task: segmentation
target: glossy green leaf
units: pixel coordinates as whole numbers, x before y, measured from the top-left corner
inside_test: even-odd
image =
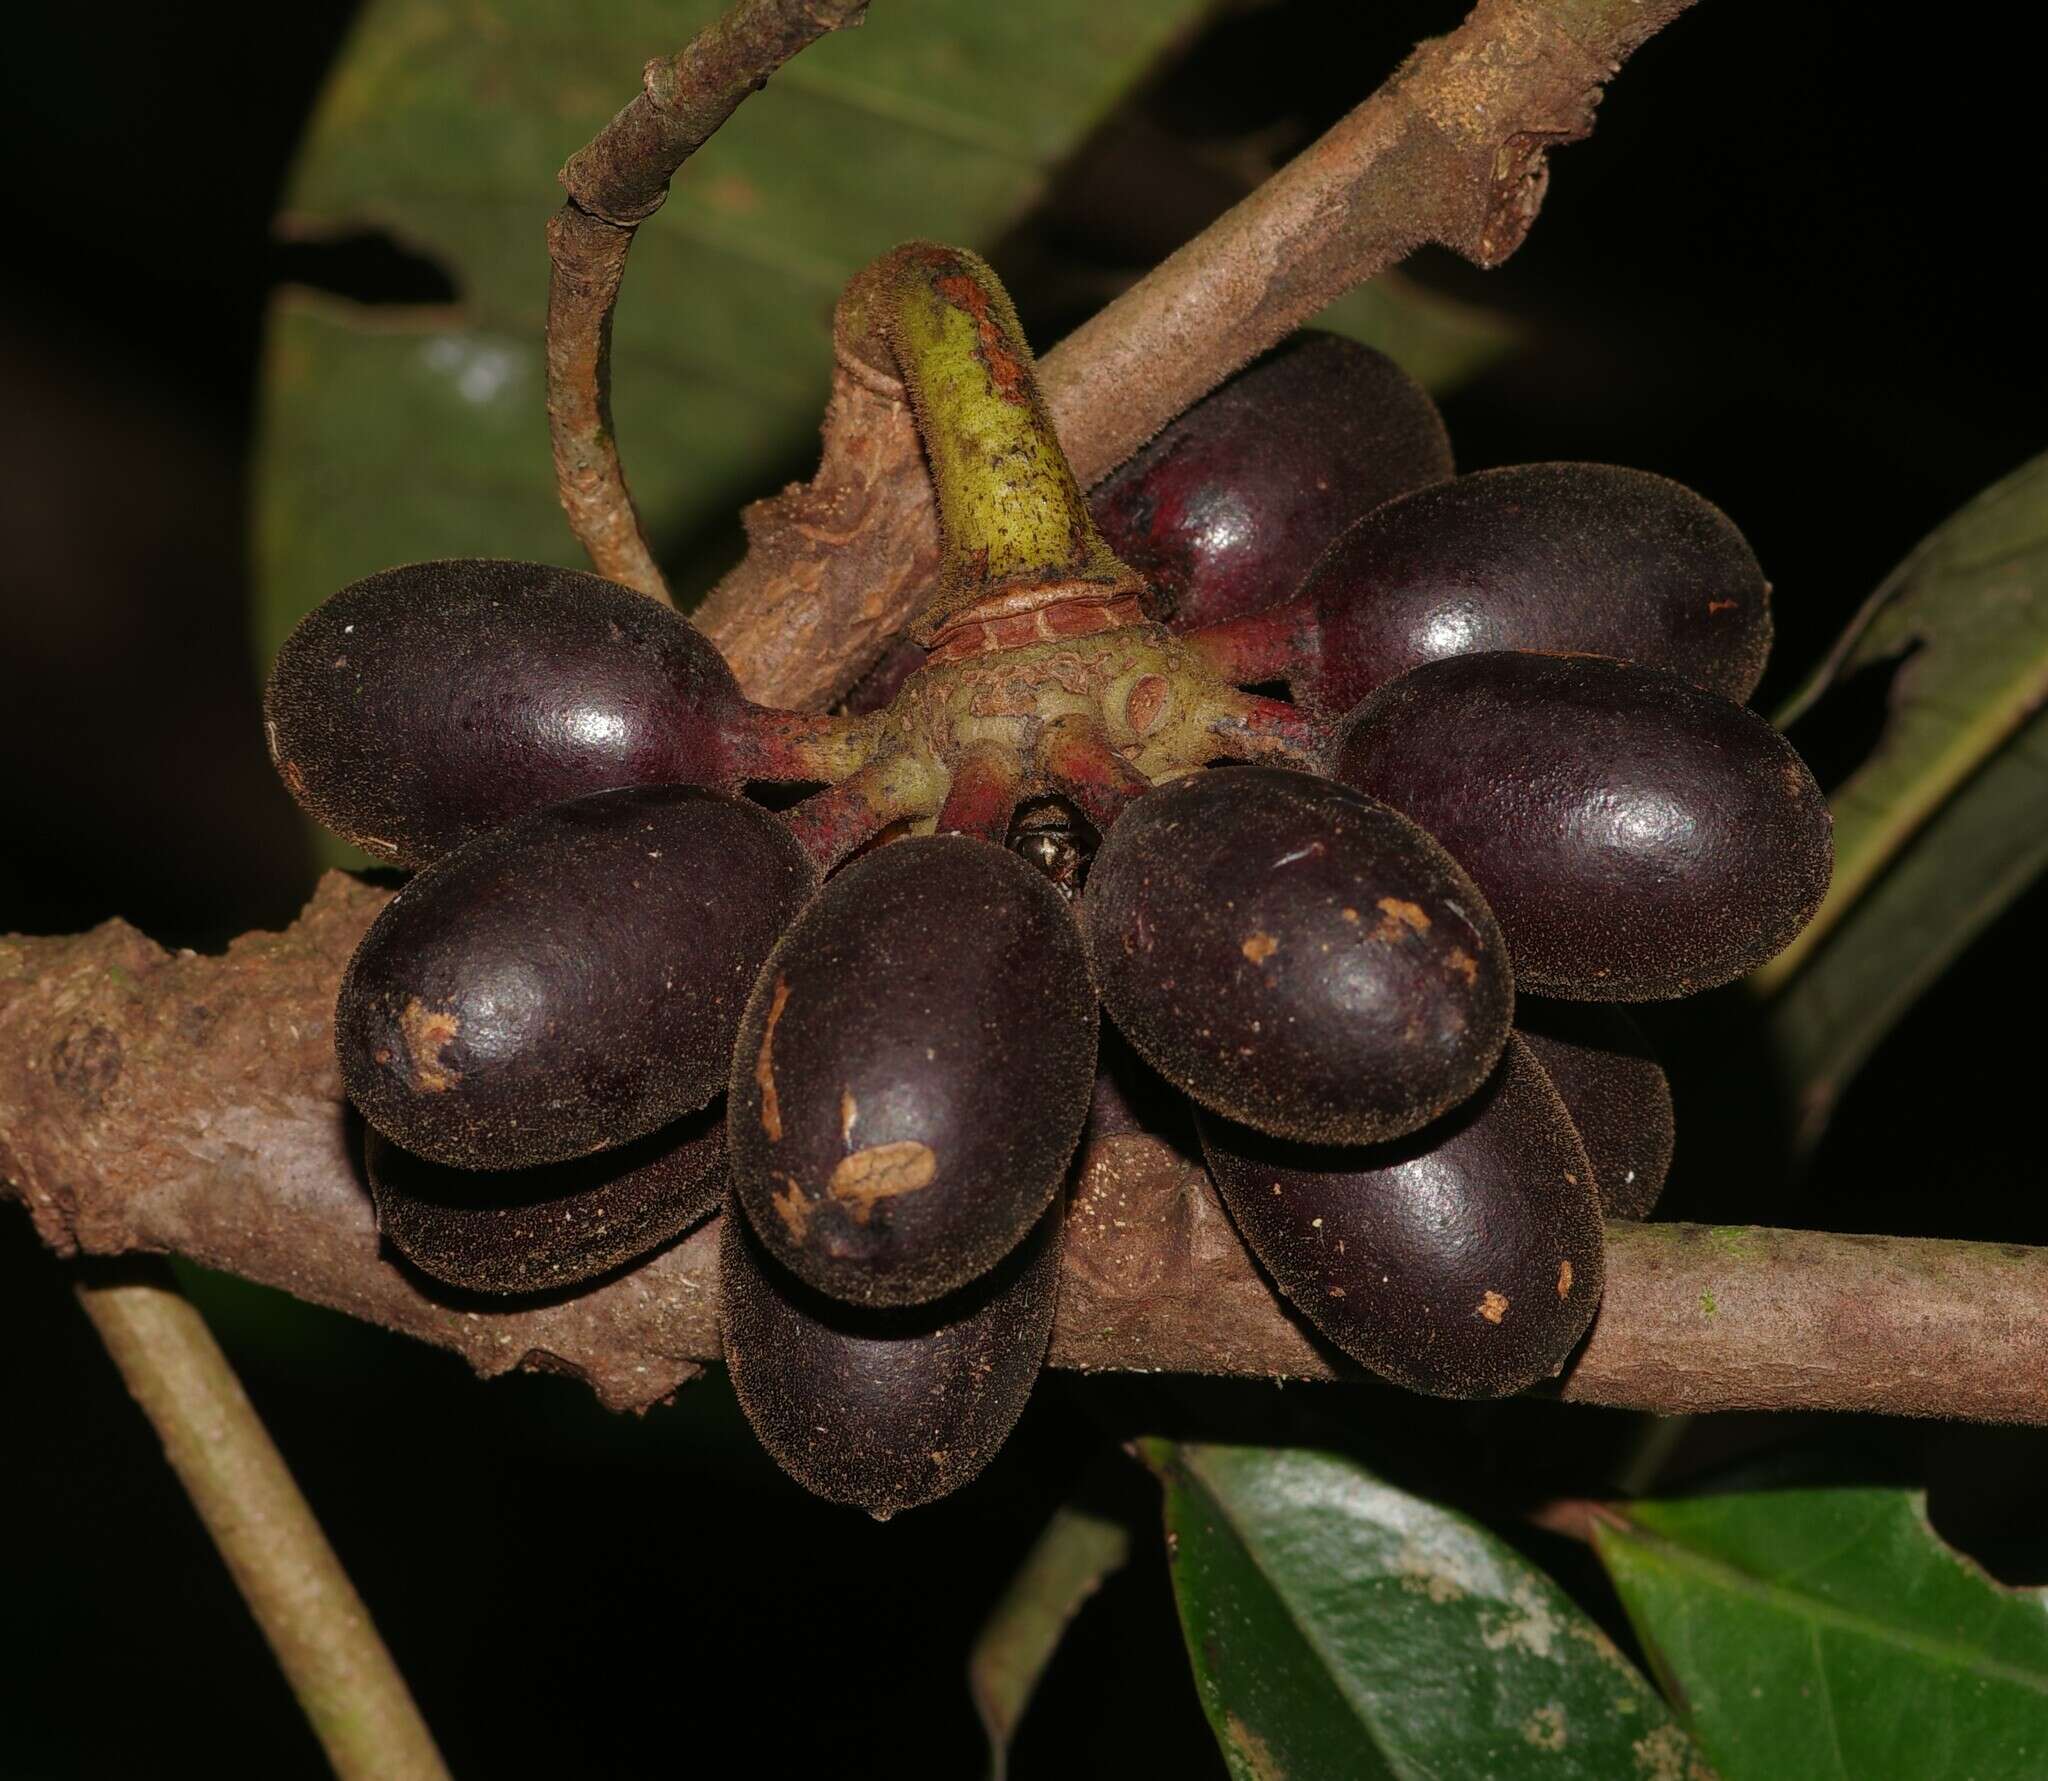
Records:
[[[1032,1695],[1069,1625],[1108,1576],[1121,1569],[1129,1555],[1130,1535],[1121,1523],[1068,1504],[1053,1514],[982,1627],[968,1656],[969,1688],[989,1742],[992,1778],[1001,1781],[1007,1772],[1009,1748]]]
[[[1544,1574],[1471,1520],[1386,1484],[1352,1461],[1319,1452],[1149,1443],[1146,1456],[1162,1478],[1176,1595],[1200,1697],[1232,1774],[1241,1781],[1481,1781],[1487,1777],[1639,1777],[1694,1781],[1705,1774],[1659,1696],[1590,1619]]]
[[[1775,1043],[1799,1102],[1804,1136],[1817,1137],[1842,1089],[1891,1027],[1964,946],[2048,864],[2048,456],[1992,487],[1935,531],[1875,594],[1829,661],[1791,708],[1794,717],[1858,670],[1902,657],[1880,745],[1835,794],[1837,868],[1828,899],[1805,936],[1757,976],[1756,988],[1777,998],[1770,1017]]]
[[[1669,1693],[1680,1702],[1699,1747],[1725,1781],[2014,1781],[2048,1774],[2048,1593],[2003,1588],[1932,1533],[1921,1495],[1894,1489],[1774,1491],[1635,1504],[1596,1529],[1596,1546]]]

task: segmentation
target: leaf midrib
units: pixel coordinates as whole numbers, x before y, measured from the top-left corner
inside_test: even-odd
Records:
[[[1832,1630],[1847,1631],[1916,1652],[1986,1678],[2001,1680],[2048,1698],[2048,1672],[2032,1672],[1970,1646],[1957,1644],[1945,1637],[1898,1626],[1797,1591],[1740,1569],[1735,1565],[1628,1520],[1624,1532],[1602,1529],[1595,1536],[1602,1541],[1627,1538],[1674,1569],[1720,1585],[1726,1593],[1738,1595]]]

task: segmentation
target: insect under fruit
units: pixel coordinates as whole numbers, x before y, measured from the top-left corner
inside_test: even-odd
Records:
[[[832,717],[755,706],[688,620],[592,577],[516,564],[424,564],[362,581],[310,616],[281,653],[266,708],[279,773],[310,810],[423,870],[374,924],[343,984],[336,1034],[349,1088],[377,1133],[372,1170],[389,1240],[459,1284],[515,1291],[585,1278],[702,1215],[713,1169],[727,1186],[727,1327],[742,1403],[781,1462],[814,1488],[882,1514],[957,1487],[993,1453],[1028,1395],[1048,1334],[1065,1181],[1096,1084],[1097,996],[1132,1048],[1200,1107],[1211,1166],[1248,1244],[1340,1348],[1398,1383],[1455,1396],[1512,1391],[1557,1370],[1595,1310],[1603,1276],[1600,1192],[1585,1143],[1534,1047],[1511,1035],[1518,972],[1553,993],[1630,1000],[1718,980],[1795,931],[1826,879],[1826,816],[1797,757],[1755,717],[1706,686],[1604,656],[1667,657],[1702,599],[1741,584],[1728,672],[1745,685],[1769,631],[1761,580],[1732,526],[1673,485],[1583,465],[1542,471],[1536,502],[1505,472],[1424,487],[1359,517],[1364,495],[1301,507],[1302,540],[1168,524],[1182,611],[1175,624],[1104,540],[1052,431],[1016,315],[991,271],[970,253],[913,242],[852,282],[835,322],[841,363],[912,405],[937,500],[943,554],[898,685]],[[1629,1109],[1669,1122],[1647,1059],[1618,1088],[1598,1051],[1559,1051],[1616,1174],[1609,1205],[1646,1208],[1670,1151]],[[1325,346],[1246,380],[1291,400],[1310,359],[1401,396],[1402,460],[1367,473],[1372,427],[1345,429],[1331,471],[1410,490],[1449,473],[1438,428],[1399,374]],[[1768,854],[1784,893],[1732,941],[1713,923],[1639,961],[1641,920],[1727,903],[1739,829]],[[1389,644],[1360,679],[1375,603],[1440,601],[1447,586],[1476,620],[1466,649],[1411,663]],[[1232,505],[1216,450],[1180,453],[1170,431],[1109,504],[1124,519],[1158,513],[1149,476],[1200,472],[1202,503]],[[1573,812],[1611,804],[1632,833],[1660,811],[1712,843],[1694,848],[1667,821],[1633,867]],[[1577,799],[1569,811],[1520,793],[1525,844],[1504,854],[1488,812],[1521,781]],[[1578,606],[1543,594],[1570,558],[1606,578]],[[742,795],[762,781],[822,785],[776,816]],[[1207,445],[1256,433],[1257,404],[1236,392]],[[1494,732],[1456,728],[1480,693],[1513,704]],[[1624,583],[1653,558],[1658,596],[1631,616]],[[702,1111],[727,1081],[723,1150],[705,1141]],[[1294,574],[1328,542],[1301,587],[1257,585],[1261,561]],[[1316,428],[1295,415],[1280,458],[1314,456]],[[1244,502],[1287,516],[1270,476]],[[1500,650],[1519,637],[1603,657]],[[1329,701],[1354,679],[1367,695],[1347,716]]]

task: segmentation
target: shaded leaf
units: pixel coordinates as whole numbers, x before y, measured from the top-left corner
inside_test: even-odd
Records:
[[[1145,1456],[1162,1477],[1176,1594],[1200,1697],[1233,1775],[1244,1781],[1586,1776],[1696,1781],[1703,1773],[1661,1699],[1591,1620],[1544,1574],[1471,1520],[1384,1483],[1353,1462],[1320,1452],[1149,1443]]]
[[[1668,1691],[1679,1701],[1702,1752],[1726,1781],[1995,1781],[2048,1774],[2048,1594],[2005,1589],[1937,1538],[1926,1522],[1922,1495],[1898,1489],[1774,1491],[1632,1505],[1596,1527],[1595,1544]]]
[[[991,1774],[999,1781],[1006,1774],[1009,1747],[1031,1697],[1069,1625],[1107,1577],[1123,1567],[1129,1553],[1130,1535],[1120,1523],[1068,1504],[1051,1517],[978,1634],[969,1656],[969,1687],[990,1744]]]
[[[1753,980],[1760,991],[1778,996],[1770,1016],[1775,1043],[1799,1101],[1803,1136],[1815,1139],[1852,1074],[1934,978],[2048,863],[2048,522],[2048,456],[1992,487],[1935,531],[1873,596],[1831,658],[1787,714],[1797,716],[1858,670],[1901,657],[1884,730],[1875,752],[1835,793],[1837,868],[1829,897],[1806,934]]]

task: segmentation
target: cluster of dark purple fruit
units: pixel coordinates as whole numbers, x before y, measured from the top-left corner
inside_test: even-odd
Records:
[[[1365,347],[1305,336],[1198,405],[1085,503],[1055,443],[1008,299],[972,255],[913,244],[857,279],[838,317],[841,362],[902,385],[924,436],[947,555],[928,607],[885,677],[834,717],[753,706],[707,640],[667,608],[592,576],[496,561],[415,565],[355,583],[308,616],[278,656],[266,704],[272,754],[294,795],[338,833],[417,873],[370,928],[341,986],[336,1035],[385,1238],[420,1270],[464,1288],[520,1293],[569,1288],[649,1252],[732,1198],[721,1247],[724,1347],[742,1405],[776,1460],[818,1493],[885,1513],[945,1494],[986,1463],[1023,1409],[1051,1331],[1065,1183],[1096,1087],[1098,999],[1139,1057],[1195,1104],[1211,1173],[1243,1236],[1283,1292],[1347,1355],[1406,1387],[1458,1397],[1506,1394],[1556,1372],[1590,1323],[1603,1287],[1602,1217],[1647,1214],[1672,1152],[1669,1091],[1619,1001],[1666,999],[1733,979],[1785,946],[1817,907],[1831,869],[1827,807],[1796,753],[1745,706],[1769,642],[1765,581],[1741,536],[1709,503],[1660,478],[1593,465],[1539,465],[1455,478],[1441,422],[1421,389]],[[741,795],[772,781],[824,786],[779,814]]]

